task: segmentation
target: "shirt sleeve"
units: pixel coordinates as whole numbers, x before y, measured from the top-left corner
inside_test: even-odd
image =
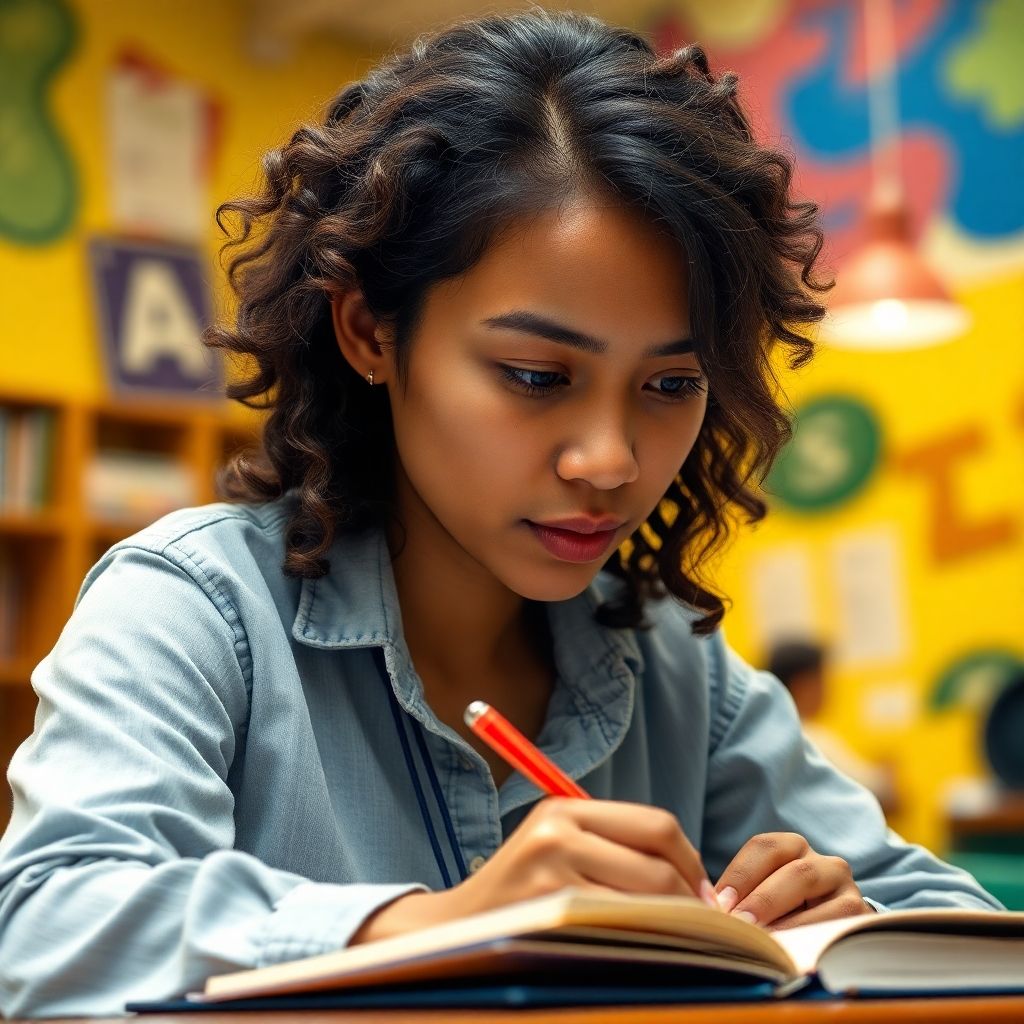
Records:
[[[0,1016],[119,1015],[128,1000],[169,998],[201,987],[206,976],[318,954],[343,947],[371,912],[406,893],[427,888],[420,884],[317,884],[234,848],[234,801],[228,778],[248,718],[248,643],[236,614],[198,565],[177,564],[161,554],[129,546],[109,554],[88,576],[75,610],[51,654],[37,667],[32,680],[39,702],[33,735],[18,749],[8,772],[14,800],[12,820],[0,844]]]
[[[719,632],[707,639],[711,695],[710,744],[702,852],[711,878],[716,880],[745,842],[757,834],[786,831],[802,834],[817,853],[841,857],[848,862],[863,896],[876,910],[939,907],[1002,909],[1001,904],[983,889],[970,874],[944,862],[919,845],[908,843],[888,827],[878,802],[869,791],[834,768],[804,736],[791,696],[773,675],[753,669],[728,648]]]

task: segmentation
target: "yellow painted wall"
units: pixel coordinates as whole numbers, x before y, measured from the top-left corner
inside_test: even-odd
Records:
[[[716,580],[735,602],[726,619],[726,633],[733,646],[756,663],[763,657],[752,615],[751,572],[756,556],[781,544],[801,544],[810,555],[823,636],[835,635],[835,591],[829,568],[832,546],[838,536],[876,526],[892,526],[901,544],[906,600],[907,654],[898,660],[833,671],[825,720],[864,754],[895,762],[905,809],[894,823],[908,837],[941,849],[945,841],[942,792],[952,778],[987,775],[981,756],[978,713],[961,708],[929,715],[926,701],[943,669],[964,653],[984,646],[1024,653],[1024,287],[1024,271],[957,294],[974,316],[973,328],[963,338],[937,348],[895,353],[854,353],[821,347],[814,363],[786,380],[795,407],[819,395],[838,392],[855,396],[873,409],[883,429],[883,460],[866,487],[848,503],[825,515],[801,516],[776,507],[759,527],[745,530],[724,558]],[[975,521],[1008,516],[1018,525],[1013,542],[947,563],[936,563],[929,541],[934,512],[931,492],[922,477],[900,474],[893,460],[902,453],[955,429],[972,425],[980,426],[986,440],[985,451],[956,464],[957,502],[963,517]],[[919,712],[907,723],[889,729],[868,721],[863,707],[867,693],[892,684],[910,690]]]
[[[77,21],[77,42],[73,54],[55,77],[50,95],[59,133],[71,152],[79,183],[79,204],[73,228],[56,242],[37,246],[17,245],[0,237],[0,289],[3,295],[0,375],[4,387],[63,397],[94,398],[103,393],[103,372],[89,289],[85,245],[88,236],[112,231],[107,174],[106,78],[123,48],[137,49],[155,63],[207,90],[223,109],[222,133],[210,189],[211,223],[208,246],[211,259],[216,255],[218,235],[212,221],[212,206],[253,186],[262,151],[283,139],[295,124],[312,116],[340,85],[362,76],[376,57],[332,41],[305,42],[279,64],[256,64],[245,52],[246,32],[241,3],[216,0],[76,0],[71,5]],[[215,285],[223,300],[222,280]]]

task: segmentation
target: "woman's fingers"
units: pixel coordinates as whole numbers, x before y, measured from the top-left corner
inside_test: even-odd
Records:
[[[611,890],[688,895],[706,893],[705,900],[717,908],[714,894],[698,856],[674,816],[662,809],[624,802],[552,797],[540,801],[481,869],[450,890],[461,913],[476,913],[496,906],[553,892],[575,884],[593,891]]]
[[[682,830],[676,818],[669,812],[659,808],[619,801],[573,800],[572,816],[579,827],[620,845],[667,861],[687,883],[691,894],[702,898],[715,905],[714,893],[699,855]]]
[[[758,924],[767,925],[786,915],[833,896],[849,878],[848,867],[840,859],[813,855],[786,863],[771,874],[735,905],[732,913]]]
[[[874,908],[867,904],[860,895],[855,886],[853,889],[841,892],[829,899],[817,903],[812,906],[802,907],[772,922],[771,930],[781,930],[822,921],[874,912]]]
[[[586,880],[597,885],[609,887],[621,892],[692,896],[694,893],[689,883],[673,864],[663,858],[623,846],[590,831],[581,831],[572,851],[571,866]]]
[[[722,908],[753,923],[768,925],[786,921],[786,926],[863,912],[865,905],[861,899],[849,866],[842,858],[822,855],[812,850],[804,837],[794,833],[767,833],[754,837],[746,843],[723,873],[716,886]]]
[[[719,878],[716,888],[722,910],[735,911],[751,892],[767,878],[785,864],[804,856],[811,849],[805,838],[795,833],[765,833],[753,837],[745,843]]]

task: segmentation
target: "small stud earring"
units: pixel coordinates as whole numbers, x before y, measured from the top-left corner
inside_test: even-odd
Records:
[[[374,371],[371,369],[366,376],[368,383],[372,386],[374,383],[373,376],[374,378]]]

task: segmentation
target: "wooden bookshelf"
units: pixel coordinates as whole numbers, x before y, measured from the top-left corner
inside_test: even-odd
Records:
[[[0,832],[6,825],[10,811],[10,794],[5,771],[16,748],[32,730],[36,701],[29,682],[33,669],[51,649],[69,616],[85,573],[110,546],[162,514],[121,517],[96,514],[88,502],[86,480],[89,469],[100,451],[124,451],[162,455],[190,477],[194,499],[183,504],[202,504],[216,499],[214,475],[228,453],[255,440],[258,430],[257,415],[224,403],[190,401],[174,403],[105,400],[94,403],[0,391],[0,410],[11,416],[44,409],[53,416],[46,500],[35,507],[9,508],[0,500],[0,560],[15,583],[13,642],[0,650],[0,760],[4,775],[0,789]]]

